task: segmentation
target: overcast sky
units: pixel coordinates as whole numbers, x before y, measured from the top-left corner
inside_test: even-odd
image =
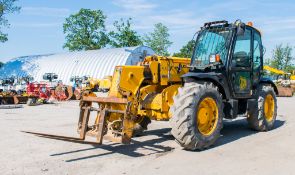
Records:
[[[194,33],[202,26],[204,22],[218,20],[227,20],[231,22],[240,19],[245,22],[252,21],[257,28],[262,32],[263,38],[263,42],[267,50],[266,57],[268,57],[272,54],[272,50],[276,45],[281,43],[288,44],[295,46],[295,4],[294,0],[262,0],[264,1],[254,0],[241,1],[235,0],[223,0],[221,1],[207,0],[112,0],[19,0],[18,5],[22,7],[20,13],[7,16],[12,27],[4,31],[9,34],[9,41],[5,43],[0,43],[0,61],[5,61],[20,56],[66,52],[62,47],[64,40],[64,36],[62,30],[62,25],[66,17],[82,8],[98,9],[102,10],[107,17],[106,25],[108,29],[112,29],[113,21],[123,18],[127,19],[129,17],[133,18],[134,29],[141,34],[153,31],[153,24],[160,22],[169,27],[171,36],[170,38],[173,44],[169,51],[173,53],[176,52],[193,37]]]

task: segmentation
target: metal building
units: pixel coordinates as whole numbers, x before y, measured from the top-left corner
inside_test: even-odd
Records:
[[[8,61],[0,71],[0,77],[2,78],[13,77],[11,76],[17,77],[32,76],[34,79],[34,81],[42,81],[42,78],[45,73],[55,73],[58,75],[58,79],[62,81],[65,84],[70,84],[70,76],[90,76],[96,78],[102,78],[108,75],[112,75],[114,70],[115,66],[120,65],[134,65],[141,61],[145,56],[154,54],[154,52],[151,48],[144,46],[139,46],[137,47],[118,48],[110,49],[104,49],[87,51],[73,52],[58,54],[45,55],[31,56],[21,57]]]

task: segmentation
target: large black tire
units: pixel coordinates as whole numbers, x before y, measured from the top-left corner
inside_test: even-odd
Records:
[[[258,89],[256,98],[257,100],[256,109],[254,110],[248,111],[247,118],[248,123],[250,128],[255,130],[258,131],[267,131],[272,129],[275,123],[276,118],[277,114],[277,101],[276,96],[274,90],[270,85],[267,85],[263,84],[265,85],[260,85]],[[264,112],[265,106],[265,100],[268,95],[271,95],[274,101],[274,109],[272,118],[267,120],[266,116]]]
[[[223,126],[223,118],[224,116],[223,111],[223,107],[222,96],[219,92],[217,87],[213,83],[204,81],[192,81],[185,83],[183,87],[179,88],[178,93],[174,98],[174,103],[170,110],[172,116],[170,121],[172,128],[171,132],[174,137],[179,144],[185,149],[190,150],[201,150],[207,148],[213,144],[218,139],[220,135],[220,131]],[[210,135],[205,135],[200,132],[197,125],[197,119],[199,116],[197,112],[201,101],[208,97],[213,99],[215,101],[218,111],[218,117],[216,120],[215,127],[213,131]]]

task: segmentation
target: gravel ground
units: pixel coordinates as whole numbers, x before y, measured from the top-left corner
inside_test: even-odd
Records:
[[[79,110],[77,101],[65,102],[53,105],[31,106],[24,106],[24,108],[14,109],[0,109],[0,131],[1,135],[0,150],[0,175],[13,174],[67,174],[71,175],[80,174],[104,174],[102,175],[138,174],[142,175],[161,174],[178,175],[183,174],[187,175],[192,174],[196,175],[217,174],[257,174],[261,175],[280,174],[295,174],[294,166],[295,162],[295,117],[293,109],[295,106],[295,98],[278,98],[278,104],[279,108],[277,121],[274,130],[267,132],[255,132],[248,129],[247,124],[243,117],[233,121],[225,121],[224,127],[222,131],[222,136],[213,147],[204,151],[198,152],[185,151],[174,142],[173,138],[169,133],[170,130],[168,122],[152,122],[145,136],[134,138],[132,145],[124,145],[107,142],[100,146],[92,144],[82,144],[44,138],[21,132],[22,130],[49,133],[74,137],[78,137],[76,130],[76,126],[78,118]]]

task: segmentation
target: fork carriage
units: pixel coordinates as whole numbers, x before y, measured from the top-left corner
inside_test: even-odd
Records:
[[[96,138],[98,144],[102,144],[103,138],[110,141],[128,144],[132,136],[134,121],[128,116],[130,103],[128,103],[127,99],[123,98],[118,98],[112,97],[114,98],[104,97],[90,97],[84,96],[81,101],[80,107],[81,109],[78,125],[78,132],[80,135],[80,139],[84,140],[86,135],[91,136]],[[88,125],[91,111],[97,113],[94,125]],[[121,110],[112,109],[110,104],[115,105],[123,105],[126,107]],[[120,115],[120,117],[110,122],[105,121],[110,121],[111,113],[113,114]],[[99,107],[92,107],[92,103],[97,103]]]

